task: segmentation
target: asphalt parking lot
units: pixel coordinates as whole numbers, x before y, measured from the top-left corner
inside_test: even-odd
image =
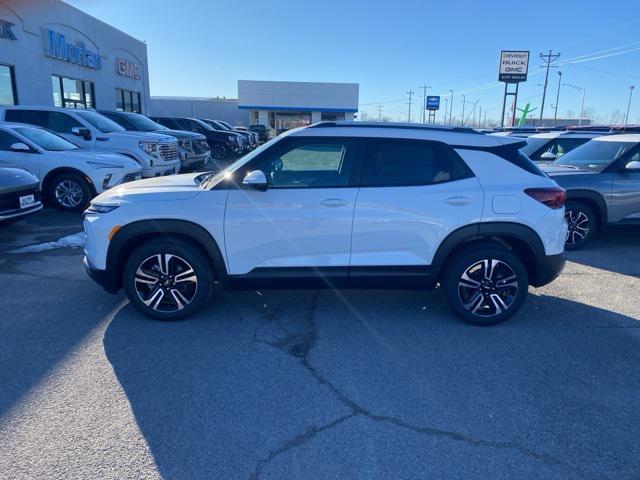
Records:
[[[571,253],[565,273],[554,283],[532,291],[520,314],[508,322],[488,329],[463,324],[449,312],[440,293],[393,291],[278,291],[218,293],[202,313],[181,323],[161,323],[139,316],[121,296],[106,294],[86,276],[81,264],[82,248],[70,246],[28,253],[11,253],[22,247],[56,241],[80,231],[80,216],[50,210],[0,231],[0,479],[65,478],[265,479],[572,478],[638,479],[640,465],[640,229],[617,229],[604,234],[582,251]]]

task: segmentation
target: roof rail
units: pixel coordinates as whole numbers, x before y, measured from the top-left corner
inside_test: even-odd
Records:
[[[364,128],[378,128],[399,129],[422,130],[461,133],[481,134],[471,127],[450,127],[442,125],[415,124],[399,123],[375,122],[344,122],[324,121],[312,125],[306,128],[327,128],[332,127],[345,128],[357,127]]]

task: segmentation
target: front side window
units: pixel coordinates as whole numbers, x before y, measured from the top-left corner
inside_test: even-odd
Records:
[[[24,127],[20,127],[15,130],[24,137],[45,150],[50,151],[67,151],[80,149],[78,147],[59,136],[42,129]]]
[[[56,76],[51,76],[53,100],[54,106],[60,107],[80,109],[86,109],[95,108],[94,93],[94,86],[93,82],[79,80]]]
[[[260,159],[256,168],[264,172],[268,180],[269,188],[321,188],[344,187],[349,186],[353,162],[353,147],[349,141],[332,141],[307,140],[289,142],[287,147],[278,149],[272,154]]]
[[[77,127],[79,128],[84,126],[82,124],[68,114],[60,112],[47,112],[48,116],[48,121],[46,127],[54,132],[59,133],[71,133],[72,128]]]
[[[633,142],[629,142],[602,140],[595,140],[588,142],[564,155],[554,163],[558,165],[562,165],[595,171],[602,171],[609,165],[619,159],[630,149],[637,144]]]
[[[11,151],[11,145],[22,142],[21,140],[7,132],[0,130],[0,151]]]
[[[361,184],[363,186],[409,186],[428,185],[466,178],[472,174],[460,158],[451,153],[447,152],[443,146],[433,143],[420,141],[383,140],[374,143],[368,150],[364,160]]]

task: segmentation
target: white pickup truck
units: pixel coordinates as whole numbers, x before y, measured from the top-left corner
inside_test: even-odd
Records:
[[[82,148],[119,153],[130,157],[141,165],[143,177],[155,177],[179,172],[180,162],[177,141],[174,137],[158,133],[130,132],[104,116],[92,110],[79,110],[54,107],[12,106],[0,108],[0,121],[36,125],[55,132]]]

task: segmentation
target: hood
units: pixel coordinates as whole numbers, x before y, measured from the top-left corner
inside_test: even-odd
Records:
[[[202,191],[195,179],[202,175],[202,172],[158,177],[126,183],[106,191],[94,199],[94,203],[111,204],[116,204],[125,203],[131,201],[139,202],[150,201],[173,201],[189,199],[198,194]]]
[[[569,175],[588,175],[597,174],[598,172],[590,170],[564,166],[559,164],[537,164],[539,168],[549,175],[551,177]]]
[[[106,138],[122,139],[126,141],[130,141],[134,136],[136,141],[159,142],[176,142],[175,137],[168,135],[163,134],[159,132],[158,133],[152,132],[130,131],[125,131],[121,132],[115,132],[105,135]]]
[[[78,160],[92,161],[106,163],[121,166],[125,168],[138,170],[141,168],[139,163],[129,157],[117,153],[113,153],[89,150],[80,149],[76,150],[59,152],[48,152],[49,155],[54,155],[63,156],[65,159],[74,158]]]
[[[36,187],[39,183],[37,178],[27,171],[15,168],[0,168],[0,194],[9,193],[14,191],[23,189],[30,186]]]
[[[198,133],[180,130],[173,130],[160,130],[152,132],[159,134],[166,135],[180,139],[203,140],[207,138],[203,135]]]

